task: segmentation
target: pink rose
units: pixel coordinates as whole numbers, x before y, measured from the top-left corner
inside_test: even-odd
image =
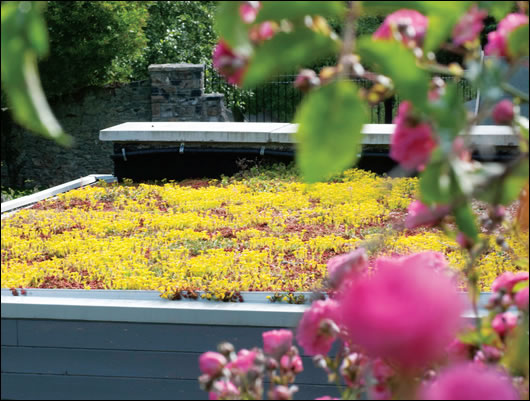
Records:
[[[493,329],[502,337],[503,336],[512,330],[517,326],[518,318],[517,314],[510,312],[505,312],[496,315],[491,324]]]
[[[204,353],[199,357],[199,362],[200,371],[213,377],[217,375],[223,368],[227,362],[226,358],[220,353],[214,352],[209,351],[209,352]]]
[[[308,355],[317,355],[319,354],[326,355],[329,351],[338,333],[338,329],[337,325],[339,316],[338,311],[338,305],[336,301],[328,299],[323,301],[321,300],[314,302],[308,310],[306,310],[298,326],[296,338],[298,342],[304,349]]]
[[[247,66],[247,59],[241,55],[236,54],[225,42],[221,40],[214,49],[213,56],[213,66],[220,74],[226,78],[229,83],[236,85],[241,85],[244,73]]]
[[[262,334],[264,346],[264,352],[277,358],[287,352],[291,348],[293,335],[291,331],[283,329],[281,330],[274,330],[266,332]]]
[[[446,215],[450,212],[449,206],[441,205],[432,208],[415,199],[408,207],[407,216],[405,220],[405,226],[407,229],[411,229],[422,226],[430,227],[436,224]]]
[[[509,293],[516,284],[521,281],[525,281],[529,279],[529,272],[524,271],[520,272],[514,274],[513,272],[506,272],[501,275],[494,280],[491,287],[494,292],[504,291]]]
[[[376,270],[381,269],[396,268],[400,268],[403,266],[421,266],[432,270],[438,273],[444,270],[449,266],[443,253],[439,252],[426,251],[404,256],[392,257],[379,257],[375,262],[375,266]]]
[[[513,386],[510,377],[494,369],[485,366],[480,368],[469,363],[452,365],[440,373],[435,381],[426,385],[422,392],[420,399],[431,400],[514,400],[519,399],[519,395]]]
[[[236,360],[231,362],[226,366],[230,370],[234,369],[242,373],[247,373],[253,365],[258,352],[254,351],[250,351],[246,349],[243,349],[238,352]]]
[[[374,38],[379,39],[390,39],[394,38],[394,34],[398,32],[401,36],[400,40],[406,45],[411,45],[415,43],[417,46],[421,47],[427,29],[428,21],[427,17],[415,10],[401,9],[387,16],[382,24],[373,35]]]
[[[209,394],[209,400],[228,399],[236,399],[240,394],[238,389],[232,382],[223,380],[219,380],[214,383],[212,390]]]
[[[359,248],[349,253],[336,256],[328,260],[327,265],[329,283],[332,288],[338,288],[348,275],[360,273],[369,266],[365,248]]]
[[[258,11],[262,4],[258,1],[243,1],[239,8],[239,13],[241,18],[245,23],[249,24],[255,21]]]
[[[511,100],[505,99],[497,103],[494,108],[492,112],[492,117],[496,124],[503,125],[510,125],[514,118],[515,113],[514,112],[514,106]]]
[[[299,355],[293,355],[295,356],[284,355],[280,360],[280,366],[283,371],[290,372],[297,374],[303,371],[303,364],[302,360]]]
[[[353,282],[348,292],[340,302],[340,307],[343,322],[353,343],[361,346],[369,356],[383,358],[396,363],[405,368],[422,367],[441,356],[445,347],[451,342],[460,326],[460,314],[462,310],[462,303],[454,285],[447,277],[426,266],[430,265],[436,268],[440,266],[440,260],[436,257],[429,261],[429,254],[433,257],[435,253],[429,253],[420,257],[377,260],[375,273],[371,276]]]
[[[519,309],[523,310],[527,310],[529,307],[529,287],[527,287],[517,292],[515,296],[515,303]]]
[[[499,23],[496,31],[490,32],[488,35],[488,42],[485,48],[485,55],[493,55],[510,58],[517,55],[510,55],[508,48],[508,37],[511,32],[520,26],[528,24],[529,20],[527,15],[517,13],[513,13],[508,15],[503,19]]]
[[[455,26],[452,33],[453,43],[458,46],[466,42],[470,42],[476,40],[484,27],[483,19],[487,16],[487,11],[479,9],[475,3],[465,15],[461,17],[459,21]]]
[[[412,104],[407,101],[403,101],[399,107],[398,114],[395,121],[396,127],[391,139],[391,143],[390,156],[405,168],[411,170],[417,169],[422,170],[429,160],[432,152],[438,144],[434,138],[431,126],[424,122],[416,121],[411,114],[412,108]]]

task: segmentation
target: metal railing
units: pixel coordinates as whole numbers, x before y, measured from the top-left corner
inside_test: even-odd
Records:
[[[244,121],[253,122],[292,122],[296,109],[303,97],[303,93],[292,86],[297,75],[280,75],[275,77],[268,82],[242,96],[244,110],[243,115]],[[399,96],[395,96],[371,107],[370,114],[370,123],[391,123],[397,112],[400,102]],[[214,92],[223,93],[227,99],[235,93],[226,90],[226,85],[223,85],[224,79],[213,69],[207,72],[207,79],[210,79],[210,87]],[[460,94],[464,102],[472,100],[476,97],[476,92],[467,80],[460,79],[457,83]],[[369,88],[373,83],[367,79],[357,78],[350,80],[360,87]],[[451,76],[440,76],[444,81],[450,82],[455,79]]]

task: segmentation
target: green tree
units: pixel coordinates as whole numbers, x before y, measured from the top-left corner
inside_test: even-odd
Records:
[[[139,57],[147,42],[143,29],[146,23],[148,15],[146,2],[107,1],[77,1],[73,2],[49,1],[44,15],[48,26],[50,49],[49,56],[38,64],[44,89],[49,97],[71,93],[88,86],[127,81],[132,77],[132,64],[123,60],[134,60]]]

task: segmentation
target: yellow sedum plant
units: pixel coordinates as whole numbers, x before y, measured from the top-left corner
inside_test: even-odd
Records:
[[[373,257],[388,254],[405,254],[426,250],[443,252],[454,269],[463,270],[467,258],[456,242],[437,229],[394,232],[391,228],[403,221],[407,207],[416,194],[418,182],[416,178],[387,178],[353,168],[331,182],[309,185],[290,179],[241,179],[228,182],[212,181],[198,188],[168,183],[164,185],[98,185],[71,191],[2,220],[2,263],[1,278],[3,287],[84,288],[159,290],[163,296],[170,297],[177,291],[204,291],[203,299],[219,299],[240,291],[308,291],[321,288],[327,273],[326,262],[331,257],[370,243],[378,244],[369,248]],[[478,264],[481,289],[488,290],[494,278],[502,272],[518,270],[517,260],[528,257],[528,236],[508,235],[509,250],[503,249],[490,239],[490,247]]]

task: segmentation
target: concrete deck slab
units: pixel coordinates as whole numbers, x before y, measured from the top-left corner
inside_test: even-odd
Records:
[[[118,142],[170,142],[177,143],[186,142],[201,143],[282,144],[296,144],[295,134],[298,128],[298,124],[278,123],[219,122],[129,122],[105,129],[100,131],[100,140]],[[518,145],[518,137],[514,135],[510,127],[493,125],[475,126],[471,134],[472,144],[476,146],[493,146],[514,147]],[[395,128],[395,124],[366,124],[362,131],[364,135],[363,144],[368,145],[390,145],[391,136]]]

